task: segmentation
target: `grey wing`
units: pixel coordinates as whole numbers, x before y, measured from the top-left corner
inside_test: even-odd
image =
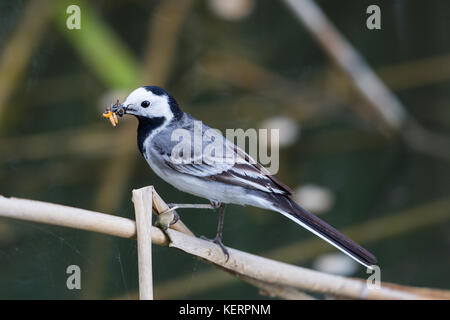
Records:
[[[281,194],[291,196],[292,192],[289,188],[272,176],[263,166],[258,163],[242,150],[229,141],[223,138],[223,143],[224,149],[223,156],[216,157],[203,153],[199,156],[188,159],[184,159],[180,156],[172,155],[163,157],[166,165],[179,173],[193,176],[230,185],[239,186],[248,189],[261,191],[273,194]]]

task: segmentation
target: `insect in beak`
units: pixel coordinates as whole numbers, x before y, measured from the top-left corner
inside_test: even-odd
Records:
[[[118,120],[117,115],[110,110],[107,110],[101,115],[105,118],[109,119],[109,120],[114,127],[118,124]]]
[[[112,103],[110,107],[106,109],[104,113],[101,115],[105,118],[109,119],[109,120],[114,127],[118,124],[118,120],[117,115],[122,116],[123,116],[124,112],[124,108],[120,104],[118,99],[113,105]]]
[[[119,100],[117,100],[115,104],[114,102],[113,106],[112,104],[110,110],[116,114],[121,117],[126,113],[127,109],[125,106],[120,104]]]

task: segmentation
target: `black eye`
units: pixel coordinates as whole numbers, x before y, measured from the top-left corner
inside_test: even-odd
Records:
[[[143,101],[141,104],[141,105],[143,108],[147,108],[150,104],[150,102],[148,101]]]

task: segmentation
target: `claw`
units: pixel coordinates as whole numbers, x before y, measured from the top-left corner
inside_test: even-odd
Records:
[[[168,209],[157,216],[155,223],[155,226],[158,226],[164,230],[166,230],[169,226],[173,225],[179,221],[180,219],[179,215],[174,211],[174,210],[178,208],[178,206],[169,204],[169,209]]]
[[[175,215],[174,215],[173,211],[168,210],[168,211],[162,213],[157,216],[155,222],[155,226],[159,227],[164,231],[168,229],[174,219]]]
[[[176,223],[180,220],[180,216],[174,211],[173,212],[174,217],[173,219],[170,223],[170,225],[174,225]]]
[[[211,207],[214,209],[218,209],[221,205],[221,202],[214,200],[210,200]]]

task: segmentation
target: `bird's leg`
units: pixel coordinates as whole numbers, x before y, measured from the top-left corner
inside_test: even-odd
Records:
[[[228,262],[229,258],[229,253],[227,249],[222,242],[224,220],[225,208],[225,204],[219,202],[214,200],[210,200],[211,204],[168,204],[169,209],[158,215],[157,220],[155,224],[161,227],[165,230],[171,225],[175,223],[179,220],[179,215],[173,210],[186,208],[205,209],[215,209],[219,208],[219,215],[217,231],[216,237],[212,239],[206,238],[204,235],[199,237],[204,240],[210,241],[218,245],[222,250]]]
[[[165,230],[171,225],[175,224],[180,218],[178,214],[173,210],[180,209],[188,208],[203,209],[215,209],[220,207],[220,202],[214,201],[211,200],[211,204],[168,204],[169,209],[168,209],[157,216],[155,223],[155,225]]]
[[[168,204],[169,207],[170,208],[163,213],[179,209],[191,208],[196,209],[214,209],[218,208],[211,204]]]
[[[222,240],[223,230],[224,220],[225,208],[225,204],[220,204],[219,207],[219,214],[217,232],[216,237],[212,239],[207,238],[203,236],[199,237],[207,241],[211,241],[219,246],[222,250],[226,258],[226,263],[229,259],[229,253],[226,247],[223,245]]]

